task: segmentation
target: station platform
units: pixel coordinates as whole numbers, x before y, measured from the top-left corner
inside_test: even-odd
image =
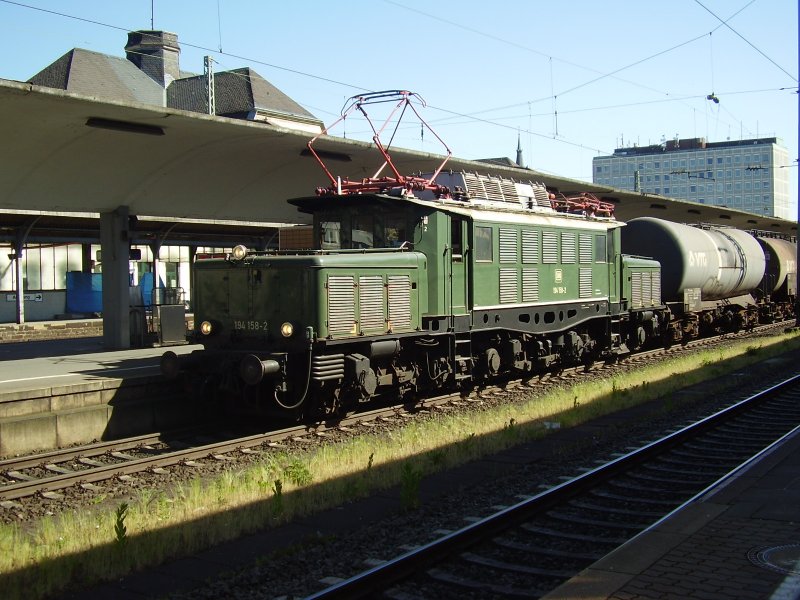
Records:
[[[800,598],[800,427],[756,457],[736,473],[582,572],[546,596],[546,600],[657,600],[740,600],[795,600]]]
[[[165,380],[161,375],[159,365],[161,356],[167,348],[178,354],[188,353],[202,347],[190,344],[165,347],[153,347],[111,351],[105,350],[101,337],[78,337],[36,341],[0,343],[0,457],[47,450],[63,446],[166,430],[184,424],[187,418],[186,397],[178,382]]]
[[[109,351],[104,348],[102,337],[82,337],[61,339],[0,344],[0,403],[4,396],[29,390],[97,383],[103,380],[155,375],[159,375],[159,359],[166,350],[171,350],[177,354],[189,353],[203,347],[198,345],[184,345],[164,347],[152,347]]]

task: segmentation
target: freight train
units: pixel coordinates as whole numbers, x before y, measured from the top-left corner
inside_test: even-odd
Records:
[[[331,185],[312,196],[288,201],[313,218],[315,248],[301,251],[252,251],[240,246],[224,257],[196,260],[194,267],[195,338],[205,349],[180,357],[169,351],[162,358],[162,372],[171,377],[181,374],[213,395],[231,399],[244,411],[310,421],[345,413],[377,398],[398,399],[478,384],[504,374],[536,375],[599,360],[611,361],[649,346],[679,343],[705,334],[731,331],[793,316],[796,289],[795,242],[719,227],[692,227],[651,218],[634,219],[626,224],[613,219],[613,205],[586,193],[566,198],[533,181],[521,182],[483,174],[440,170],[424,177],[389,176],[354,183],[330,177]]]

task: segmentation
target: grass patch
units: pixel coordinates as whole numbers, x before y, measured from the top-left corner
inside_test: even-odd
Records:
[[[401,506],[410,511],[419,505],[419,485],[424,476],[545,435],[554,427],[567,428],[618,410],[656,398],[665,398],[665,410],[670,406],[669,395],[675,391],[800,347],[800,334],[791,332],[755,341],[732,342],[729,347],[687,357],[667,359],[655,366],[604,381],[577,385],[511,405],[463,414],[436,414],[429,419],[417,420],[387,435],[366,434],[343,443],[295,453],[269,453],[261,463],[244,469],[229,471],[205,482],[198,479],[180,484],[169,494],[159,490],[143,491],[139,496],[104,513],[89,510],[46,518],[30,527],[0,525],[0,586],[6,598],[50,596],[71,586],[84,586],[194,552],[226,540],[352,500],[381,489],[398,486]]]

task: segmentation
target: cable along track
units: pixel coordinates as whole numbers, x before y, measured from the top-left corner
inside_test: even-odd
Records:
[[[401,600],[420,598],[462,598],[472,596],[484,598],[539,598],[723,479],[800,425],[800,374],[654,442],[497,513],[317,593],[309,598],[348,598],[381,596]]]

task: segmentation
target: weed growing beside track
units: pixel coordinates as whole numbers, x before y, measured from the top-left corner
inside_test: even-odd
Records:
[[[520,402],[487,408],[475,404],[470,411],[434,412],[427,418],[413,420],[401,428],[356,436],[337,444],[326,444],[303,451],[286,450],[268,453],[258,465],[227,471],[211,480],[196,479],[176,486],[172,491],[148,490],[106,512],[89,511],[64,514],[27,526],[0,526],[0,585],[5,597],[38,597],[55,593],[70,586],[83,586],[194,552],[253,531],[269,527],[397,485],[404,508],[412,511],[417,502],[420,477],[473,460],[548,434],[553,427],[565,428],[656,398],[665,398],[675,391],[701,381],[712,379],[775,355],[800,348],[800,334],[793,332],[766,338],[731,342],[729,346],[683,357],[667,358],[661,363],[602,381],[565,386]]]

